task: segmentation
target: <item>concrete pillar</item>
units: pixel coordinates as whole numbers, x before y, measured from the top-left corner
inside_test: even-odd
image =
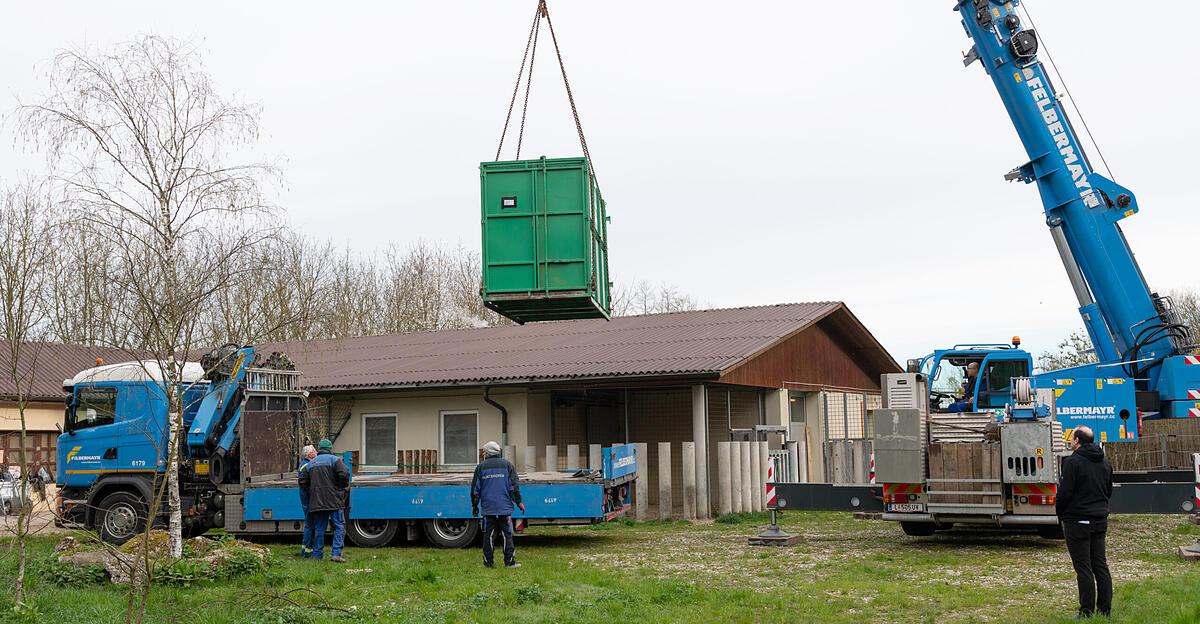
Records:
[[[760,479],[758,485],[758,489],[755,495],[756,499],[759,503],[759,511],[767,511],[766,498],[766,485],[767,481],[768,465],[770,461],[769,443],[765,441],[759,441],[755,443],[759,446],[760,462]]]
[[[737,443],[740,447],[741,463],[741,501],[742,511],[747,512],[754,511],[752,497],[753,486],[752,467],[753,462],[751,453],[752,443],[748,441],[741,441]]]
[[[731,490],[732,496],[731,509],[733,513],[739,513],[743,511],[742,502],[742,490],[743,486],[742,477],[742,465],[743,461],[742,446],[740,442],[733,441],[729,442],[731,451]]]
[[[648,468],[649,464],[647,443],[635,443],[636,477],[634,486],[635,500],[635,518],[640,521],[648,520],[649,496]]]
[[[718,504],[717,511],[719,515],[725,515],[731,513],[732,509],[731,454],[731,443],[727,441],[719,441],[718,446],[717,471],[718,489]]]
[[[524,450],[524,470],[527,472],[537,472],[537,448],[534,446],[527,446]]]
[[[706,387],[702,385],[694,385],[691,389],[692,398],[693,428],[693,440],[695,444],[696,462],[695,478],[696,484],[697,516],[701,518],[707,518],[711,516],[711,508],[709,480],[709,461],[708,420]]]
[[[810,482],[810,475],[809,468],[810,462],[809,458],[810,450],[807,439],[796,441],[798,458],[797,467],[797,482],[802,483]]]
[[[785,444],[788,455],[789,473],[783,477],[785,480],[792,483],[800,483],[799,474],[801,458],[798,451],[798,443],[795,441],[789,441]]]
[[[545,470],[549,472],[553,472],[558,470],[558,452],[557,445],[546,445],[545,462]]]
[[[602,469],[602,445],[596,444],[590,444],[589,449],[588,468],[595,471],[598,471]]]
[[[673,499],[671,479],[672,475],[671,464],[671,446],[669,442],[659,442],[658,447],[659,479],[659,520],[669,520],[672,516]]]
[[[681,445],[683,488],[683,519],[691,521],[696,519],[697,511],[696,446],[696,442],[684,442]]]
[[[516,447],[511,445],[507,445],[503,447],[503,457],[511,463],[515,463],[516,451]]]
[[[869,467],[867,457],[866,444],[866,440],[856,440],[852,442],[852,457],[853,483],[862,484],[867,482],[867,476]]]
[[[576,471],[580,469],[580,446],[572,444],[567,446],[567,462],[566,466],[568,470]]]
[[[760,448],[758,441],[749,441],[751,458],[750,465],[750,510],[755,512],[762,511],[761,502],[762,462]]]

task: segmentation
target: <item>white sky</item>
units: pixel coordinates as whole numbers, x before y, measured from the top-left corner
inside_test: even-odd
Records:
[[[870,7],[861,2],[551,1],[550,6],[609,211],[611,271],[615,280],[674,284],[706,305],[721,307],[830,299],[844,300],[899,360],[959,341],[1003,341],[1018,333],[1036,354],[1080,326],[1073,297],[1046,229],[1035,187],[1003,182],[1002,174],[1028,160],[990,82],[978,64],[964,70],[959,58],[970,45],[948,0]],[[63,47],[106,46],[148,32],[198,41],[222,90],[262,105],[263,155],[284,157],[287,186],[277,197],[299,231],[347,244],[364,253],[421,239],[479,247],[478,162],[492,159],[535,1],[444,1],[379,3],[215,2],[52,2],[11,4],[0,23],[0,110],[39,96],[48,58]],[[1119,181],[1136,192],[1143,212],[1123,224],[1152,288],[1200,287],[1195,146],[1200,145],[1200,117],[1195,114],[1199,69],[1193,61],[1190,3],[1039,2],[1028,5]],[[523,156],[575,156],[580,152],[545,30]],[[10,133],[0,145],[0,177],[40,167],[41,160],[14,147]]]

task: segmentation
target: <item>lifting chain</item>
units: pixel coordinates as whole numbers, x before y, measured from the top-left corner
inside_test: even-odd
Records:
[[[581,122],[561,52],[545,0],[539,0],[527,39],[527,42],[506,116],[496,154],[495,160],[500,160],[505,139],[523,78],[525,82],[525,91],[516,148],[515,158],[519,161],[527,115],[534,63],[541,20],[545,19],[551,36],[582,151],[594,181],[596,177]]]

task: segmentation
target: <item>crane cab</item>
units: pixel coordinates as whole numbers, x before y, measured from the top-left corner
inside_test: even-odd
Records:
[[[934,412],[996,412],[999,416],[1012,400],[1013,378],[1031,377],[1034,363],[1030,354],[1014,345],[1000,344],[961,344],[948,349],[939,350],[909,363],[910,372],[921,372],[928,381],[930,410]]]

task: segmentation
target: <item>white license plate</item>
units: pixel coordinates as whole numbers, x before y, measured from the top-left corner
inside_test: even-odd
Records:
[[[894,503],[888,505],[889,512],[923,512],[922,505],[918,503],[908,503],[898,504]]]

